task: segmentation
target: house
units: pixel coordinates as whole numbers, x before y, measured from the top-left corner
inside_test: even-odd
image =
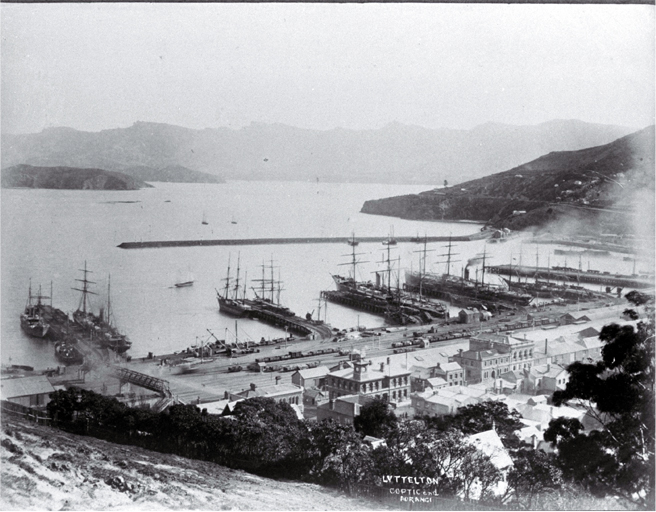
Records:
[[[325,366],[318,366],[320,367],[310,369],[298,370],[292,375],[291,379],[292,383],[306,389],[314,387],[314,388],[323,389],[325,382],[325,377],[331,370]]]
[[[496,431],[492,430],[482,432],[468,436],[464,439],[469,443],[477,448],[477,449],[490,458],[490,462],[501,472],[502,478],[491,490],[496,496],[500,496],[504,495],[508,487],[507,480],[508,473],[513,466],[512,460],[508,452],[504,446]],[[473,493],[469,495],[473,499],[480,499],[480,485],[474,485]]]
[[[460,324],[467,324],[476,323],[481,321],[481,316],[480,311],[476,308],[467,308],[460,310],[458,314]]]
[[[322,404],[317,407],[317,421],[321,421],[325,419],[331,419],[342,425],[352,425],[355,417],[359,415],[361,407],[372,400],[370,396],[358,394],[345,395],[332,399],[327,402]]]
[[[352,361],[353,367],[342,370],[331,372],[325,377],[326,387],[331,401],[341,396],[359,394],[371,397],[381,398],[389,402],[400,402],[408,399],[410,391],[410,371],[397,361],[393,365],[389,359],[374,364],[372,360],[367,360],[361,356]]]
[[[465,371],[465,381],[474,383],[497,378],[502,374],[509,371],[519,371],[532,365],[533,357],[534,341],[525,336],[519,337],[507,334],[484,333],[471,338],[468,351],[460,352],[452,357],[452,360],[458,362]]]
[[[38,375],[36,376],[4,379],[0,380],[0,395],[1,399],[28,407],[40,408],[46,406],[50,400],[50,394],[55,391],[51,383],[45,375]]]
[[[257,397],[271,398],[279,402],[285,402],[290,404],[303,405],[303,388],[294,384],[279,384],[260,387],[252,383],[249,389],[237,393],[233,393],[226,391],[225,398],[234,401]]]
[[[363,441],[368,443],[371,444],[372,448],[375,449],[382,446],[386,448],[386,441],[383,439],[367,435],[367,436],[364,437]]]
[[[315,388],[305,389],[303,396],[303,402],[304,406],[316,406],[327,401],[328,399],[328,393],[322,390]]]
[[[456,361],[445,363],[438,363],[433,372],[434,377],[440,377],[446,381],[449,386],[460,386],[465,384],[464,377],[464,373],[461,366]]]
[[[415,415],[441,416],[442,415],[454,414],[462,407],[479,403],[486,392],[485,387],[463,386],[455,386],[453,387],[444,387],[435,391],[429,390],[422,393],[413,393],[411,396],[411,403]]]
[[[526,390],[531,392],[552,394],[556,390],[564,390],[569,379],[569,374],[563,366],[555,364],[548,363],[542,365],[534,366],[525,373],[527,380],[527,385]]]

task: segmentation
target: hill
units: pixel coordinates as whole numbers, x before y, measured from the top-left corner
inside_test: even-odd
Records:
[[[2,170],[1,179],[2,188],[24,187],[29,188],[64,189],[105,190],[135,190],[151,186],[144,182],[122,173],[92,168],[52,167],[38,167],[23,164],[10,167]]]
[[[74,435],[50,428],[3,417],[0,447],[1,466],[0,510],[110,510],[114,509],[151,510],[165,509],[182,510],[380,510],[381,504],[346,497],[340,493],[316,485],[275,481],[213,464],[111,443],[93,438]]]
[[[196,130],[165,124],[138,122],[131,126],[92,133],[66,128],[50,128],[36,134],[1,134],[2,166],[9,166],[24,163],[39,166],[93,167],[128,173],[135,168],[163,169],[172,166],[181,166],[230,179],[265,180],[316,180],[337,182],[422,183],[441,185],[445,179],[455,183],[508,169],[552,151],[575,150],[610,142],[631,132],[631,128],[586,123],[573,120],[558,120],[531,126],[518,126],[490,123],[469,130],[431,129],[394,123],[377,130],[357,130],[337,129],[322,131],[297,128],[279,124],[253,124],[238,130],[224,128]]]
[[[628,223],[627,216],[637,204],[646,209],[645,216],[653,218],[654,172],[654,125],[607,144],[576,151],[552,152],[528,163],[487,177],[462,183],[456,187],[437,189],[417,194],[366,201],[361,211],[365,213],[394,216],[409,219],[436,220],[471,220],[487,222],[496,227],[519,229],[543,225],[564,218],[574,218],[588,224],[597,223],[602,216],[604,222],[614,224]],[[648,202],[637,201],[640,194],[646,194],[652,199]]]
[[[219,176],[193,170],[180,165],[170,165],[160,169],[147,166],[126,167],[121,170],[122,173],[128,175],[145,182],[161,182],[184,183],[222,183],[226,182]]]

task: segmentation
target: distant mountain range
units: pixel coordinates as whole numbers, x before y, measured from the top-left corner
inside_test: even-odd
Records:
[[[552,151],[575,150],[608,143],[634,130],[626,127],[592,124],[574,120],[557,120],[533,126],[518,126],[490,123],[469,130],[431,129],[394,123],[377,130],[354,130],[338,129],[323,131],[296,128],[280,124],[256,124],[237,130],[225,128],[196,130],[171,125],[139,122],[130,127],[93,132],[83,132],[68,128],[49,128],[40,133],[20,135],[1,134],[2,167],[16,165],[88,167],[123,172],[145,180],[156,180],[147,173],[178,166],[229,179],[262,180],[316,180],[338,182],[419,183],[440,185],[446,180],[453,184],[508,169]]]
[[[455,187],[436,189],[418,194],[393,197],[367,201],[362,208],[363,213],[393,216],[408,219],[437,220],[471,220],[487,222],[494,226],[521,229],[532,226],[540,226],[564,218],[575,218],[601,227],[600,221],[617,224],[615,233],[630,229],[630,220],[627,214],[638,208],[644,209],[645,219],[653,219],[655,133],[652,126],[607,144],[576,151],[552,152],[528,163],[497,174],[459,184]],[[651,201],[636,201],[637,197],[650,197]]]
[[[7,168],[2,170],[1,179],[1,187],[6,188],[14,188],[18,187],[27,188],[101,190],[134,190],[152,186],[144,182],[122,173],[90,168],[56,167],[38,167],[22,164]]]

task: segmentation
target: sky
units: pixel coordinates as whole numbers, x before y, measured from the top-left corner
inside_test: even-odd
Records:
[[[280,123],[308,129],[377,129],[394,122],[431,128],[469,129],[488,122],[528,125],[561,118],[641,128],[654,123],[654,5],[342,4],[150,4],[141,3],[1,4],[1,129],[7,133],[34,133],[56,125],[91,131],[131,126],[136,121],[167,123],[197,129],[224,127],[238,129],[254,123]]]

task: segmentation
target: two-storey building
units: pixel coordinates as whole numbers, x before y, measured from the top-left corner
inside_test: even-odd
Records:
[[[356,394],[383,399],[389,402],[399,402],[409,400],[410,388],[410,377],[411,371],[400,364],[390,364],[389,357],[386,362],[380,362],[374,363],[370,360],[359,358],[352,361],[353,367],[328,373],[325,379],[326,389],[329,393],[329,398],[333,400],[341,396]]]

